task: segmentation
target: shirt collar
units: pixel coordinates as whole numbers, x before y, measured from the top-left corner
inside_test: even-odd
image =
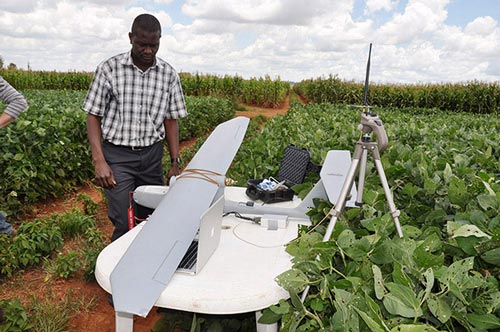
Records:
[[[131,55],[131,51],[130,51],[126,53],[125,53],[123,59],[122,57],[121,64],[124,65],[129,66],[133,66],[137,68],[133,62],[132,56]],[[158,57],[155,56],[155,61],[153,65],[146,70],[148,71],[156,67],[163,67],[163,63],[160,61],[158,61]]]

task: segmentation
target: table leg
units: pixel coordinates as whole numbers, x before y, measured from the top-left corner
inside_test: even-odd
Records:
[[[278,330],[278,325],[277,323],[271,324],[262,324],[258,323],[259,318],[262,316],[262,312],[261,311],[257,311],[255,312],[256,316],[256,331],[259,332],[277,332]]]
[[[133,332],[133,314],[126,313],[122,312],[115,312],[115,316],[116,332]]]

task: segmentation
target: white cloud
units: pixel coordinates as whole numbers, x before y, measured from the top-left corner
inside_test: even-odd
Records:
[[[99,62],[112,55],[126,51],[130,48],[128,36],[133,19],[139,14],[147,11],[140,7],[117,7],[103,6],[86,2],[59,1],[54,7],[39,8],[34,11],[27,13],[0,12],[0,43],[2,47],[2,55],[7,62],[17,62],[19,66],[26,68],[28,62],[33,69],[58,70],[82,70],[93,71]],[[164,11],[155,14],[165,28],[172,25],[171,18]],[[8,54],[12,54],[14,59],[9,59]],[[30,22],[30,24],[20,24],[20,22]],[[123,1],[111,1],[117,4]]]
[[[466,25],[464,31],[469,34],[482,36],[489,35],[493,33],[497,30],[498,22],[489,16],[485,17],[479,17],[474,20]]]
[[[76,4],[80,4],[81,5],[86,3],[89,4],[94,4],[104,6],[125,6],[130,4],[134,2],[134,0],[83,0],[85,1],[79,0],[66,0],[68,1]],[[59,2],[59,0],[51,0],[54,1]]]
[[[36,6],[38,1],[36,0],[27,0],[23,1],[15,0],[2,0],[0,3],[0,12],[3,11],[15,13],[23,13],[30,12],[34,10]]]
[[[337,74],[343,79],[363,81],[369,42],[373,42],[372,73],[370,77],[373,82],[426,82],[456,81],[476,79],[499,80],[500,28],[494,12],[489,16],[477,17],[460,26],[447,25],[448,7],[454,3],[449,0],[401,0],[365,0],[365,15],[354,14],[355,0],[241,0],[190,0],[177,4],[169,0],[89,0],[85,1],[69,0],[18,1],[0,0],[0,52],[6,63],[13,62],[25,69],[28,62],[33,69],[54,70],[94,70],[97,64],[108,57],[131,49],[127,35],[133,20],[139,13],[150,12],[160,20],[163,30],[159,55],[180,70],[194,72],[239,75],[246,77],[279,76],[283,79],[298,81],[307,78]],[[184,17],[178,20],[176,12],[181,6]]]
[[[241,23],[260,23],[276,25],[305,25],[310,23],[313,19],[331,11],[335,11],[341,8],[347,3],[352,3],[352,0],[331,1],[327,0],[312,0],[308,1],[298,0],[243,0],[239,1],[225,0],[208,0],[204,1],[192,0],[187,0],[182,9],[185,14],[195,18],[202,18],[220,21],[229,21]]]
[[[366,3],[365,14],[369,15],[377,12],[381,10],[390,11],[397,5],[398,1],[398,0],[393,1],[391,0],[366,0]]]
[[[425,33],[429,33],[437,30],[443,23],[447,16],[446,6],[450,0],[409,0],[407,5],[403,14],[396,13],[391,20],[378,29],[377,33],[379,41],[384,41],[389,44],[394,44],[405,43]]]

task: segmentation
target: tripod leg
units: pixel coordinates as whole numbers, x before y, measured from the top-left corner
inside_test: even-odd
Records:
[[[346,200],[351,190],[354,180],[355,175],[359,165],[360,160],[362,153],[362,149],[360,144],[357,144],[355,150],[354,155],[349,169],[341,191],[338,198],[334,208],[329,212],[332,216],[332,217],[324,235],[323,242],[329,241],[329,240],[334,229],[335,225],[343,210],[345,206]],[[301,295],[301,302],[304,302],[310,289],[308,284]]]
[[[342,188],[336,203],[334,207],[330,212],[332,218],[326,230],[323,240],[323,242],[329,241],[337,220],[342,213],[346,203],[347,198],[349,195],[353,185],[355,176],[359,166],[360,166],[360,160],[364,154],[364,150],[361,144],[357,144],[354,153],[353,158]],[[360,167],[364,167],[363,165]]]
[[[356,206],[362,206],[363,202],[364,181],[366,172],[367,152],[367,148],[363,148],[362,151],[360,169],[359,168],[358,184],[357,197],[355,202]]]
[[[372,152],[374,158],[374,162],[378,172],[386,197],[387,201],[389,205],[390,211],[396,227],[398,235],[401,239],[403,237],[403,233],[400,225],[399,220],[400,211],[396,209],[393,199],[393,197],[388,184],[387,180],[380,157],[379,153],[378,148],[374,148]]]

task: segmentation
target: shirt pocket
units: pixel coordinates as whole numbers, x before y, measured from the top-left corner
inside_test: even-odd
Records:
[[[169,102],[170,90],[167,84],[162,84],[154,93],[151,99],[150,115],[156,124],[159,121],[161,124],[162,122],[168,112],[169,106]]]

